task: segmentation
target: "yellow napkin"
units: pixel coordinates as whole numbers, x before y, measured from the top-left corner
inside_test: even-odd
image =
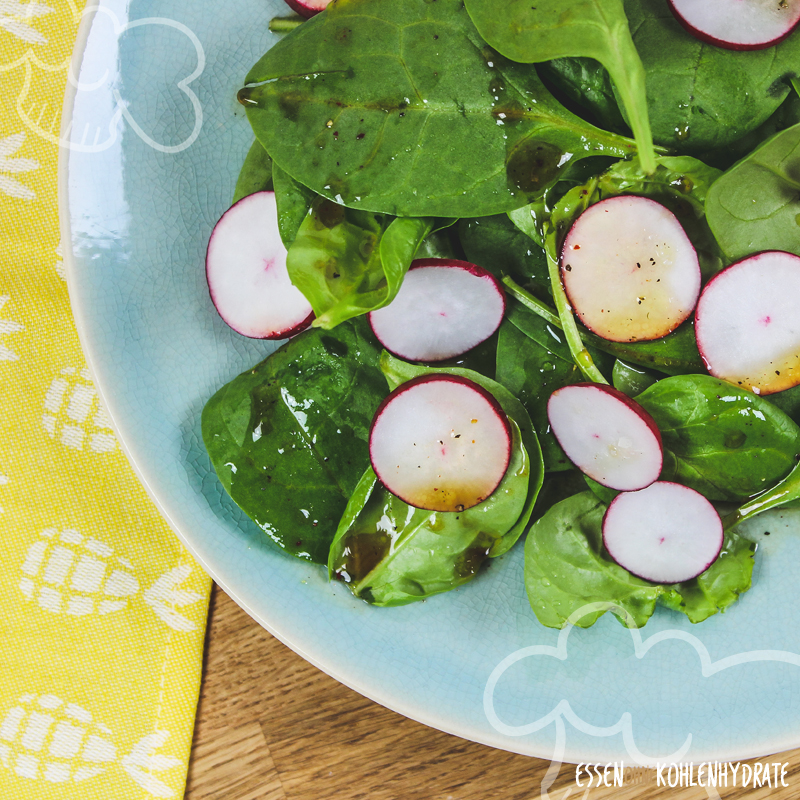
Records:
[[[64,278],[56,196],[58,147],[48,132],[58,132],[67,68],[82,11],[65,0],[0,0],[0,797],[10,800],[126,800],[183,796],[201,669],[209,580],[163,522],[133,475],[99,404],[77,339]]]

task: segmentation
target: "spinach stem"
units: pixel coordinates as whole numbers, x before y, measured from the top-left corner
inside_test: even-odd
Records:
[[[540,300],[520,286],[508,276],[504,276],[501,281],[507,288],[512,296],[514,297],[522,304],[544,319],[549,323],[556,326],[561,329],[562,325],[559,317],[547,304]]]
[[[723,526],[726,531],[730,530],[742,522],[770,509],[775,508],[800,497],[800,463],[786,477],[775,486],[750,500],[723,518]]]
[[[637,56],[635,61],[625,60],[624,55],[632,50],[636,53],[627,24],[619,37],[624,41],[618,41],[616,49],[611,48],[617,57],[603,64],[608,68],[625,110],[635,139],[640,163],[645,173],[650,175],[656,171],[655,153],[647,105],[645,83],[646,74],[641,59]]]
[[[297,17],[283,18],[277,17],[272,19],[269,24],[269,30],[274,33],[288,33],[301,25],[305,20],[298,16]]]
[[[796,77],[790,78],[790,82],[796,93],[800,96],[800,80]]]
[[[556,252],[556,234],[552,226],[545,236],[547,261],[552,290],[560,322],[560,326],[564,332],[572,358],[583,374],[590,381],[607,385],[608,382],[594,363],[590,354],[584,345],[570,305],[563,287],[557,261],[553,259],[551,254]]]

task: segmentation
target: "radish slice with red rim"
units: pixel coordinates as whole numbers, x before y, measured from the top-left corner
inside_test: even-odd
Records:
[[[705,571],[718,557],[724,541],[723,525],[718,514],[710,502],[698,492],[682,485],[670,482],[657,482],[642,490],[620,494],[610,504],[603,521],[603,543],[612,560],[636,576],[655,583],[672,584],[690,580]]]
[[[435,362],[457,357],[489,338],[499,327],[505,311],[505,297],[501,285],[491,273],[469,262],[446,259],[421,259],[413,262],[396,297],[390,304],[369,314],[369,321],[376,336],[387,350],[408,361]]]
[[[695,332],[700,353],[711,374],[760,394],[769,394],[787,389],[800,383],[800,257],[781,251],[767,251],[735,263],[716,275],[704,289],[697,307]]]
[[[696,38],[719,47],[734,50],[752,50],[761,49],[777,44],[788,36],[800,21],[800,0],[708,0],[669,0],[669,4],[677,20]]]
[[[420,508],[448,512],[459,512],[476,505],[491,495],[500,483],[508,467],[511,453],[511,429],[507,417],[497,401],[491,394],[469,379],[445,374],[434,374],[414,378],[395,389],[380,405],[372,423],[369,441],[370,458],[375,473],[388,490],[410,505]]]
[[[695,306],[701,288],[701,273],[696,251],[677,218],[664,205],[643,197],[624,195],[606,199],[589,207],[572,225],[563,244],[561,259],[561,277],[568,299],[582,323],[599,336],[612,341],[627,342],[652,340],[664,337],[690,316]]]
[[[287,5],[298,14],[306,18],[310,18],[324,10],[330,4],[331,0],[286,0]]]
[[[251,338],[280,339],[298,333],[310,325],[314,317],[310,303],[290,281],[286,265],[287,250],[280,239],[274,191],[256,193],[245,197],[223,214],[211,234],[206,257],[206,275],[211,299],[223,320],[238,333]]]
[[[600,384],[583,383],[566,386],[553,392],[548,402],[547,413],[552,431],[568,458],[586,475],[606,487],[620,491],[630,491],[644,488],[658,479],[664,462],[660,432],[654,420],[640,405],[612,387]]]

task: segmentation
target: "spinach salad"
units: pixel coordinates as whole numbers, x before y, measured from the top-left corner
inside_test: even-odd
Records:
[[[759,49],[729,49],[696,36],[667,0],[544,0],[498,4],[484,0],[332,0],[324,11],[297,25],[251,68],[238,95],[256,137],[236,182],[233,211],[253,198],[251,228],[271,213],[285,252],[285,283],[271,285],[285,316],[261,338],[289,338],[274,354],[218,390],[205,406],[201,427],[210,459],[226,492],[288,554],[322,565],[366,602],[387,607],[424,599],[476,578],[483,563],[525,539],[524,581],[533,611],[543,626],[560,627],[585,603],[605,601],[622,622],[643,626],[659,603],[698,622],[730,606],[750,586],[756,545],[736,531],[739,523],[765,510],[800,500],[800,373],[800,346],[783,355],[781,387],[735,379],[715,353],[730,337],[725,303],[738,286],[769,284],[774,267],[761,261],[745,275],[742,265],[765,250],[791,260],[800,254],[800,31]],[[623,486],[582,465],[556,426],[555,402],[588,390],[587,418],[601,395],[653,439],[650,482],[697,494],[720,525],[712,556],[687,579],[645,579],[609,554],[608,511],[647,488]],[[471,503],[452,507],[409,502],[390,486],[371,447],[376,421],[398,394],[431,385],[469,386],[501,417],[508,445],[496,480]],[[683,239],[697,290],[669,325],[656,316],[656,277],[618,324],[599,325],[583,307],[611,286],[590,249],[580,262],[577,242],[592,215],[629,208],[657,215]],[[370,322],[428,268],[444,263],[503,297],[496,325],[465,353],[424,363],[385,349]],[[214,229],[207,267],[212,298],[226,320],[224,288],[218,288]],[[657,331],[644,336],[629,334],[635,313]],[[574,286],[590,273],[598,277],[581,301]],[[597,311],[610,320],[616,288]],[[230,247],[246,248],[230,224]],[[598,611],[577,623],[588,627],[604,612]],[[451,446],[468,441],[453,429]]]

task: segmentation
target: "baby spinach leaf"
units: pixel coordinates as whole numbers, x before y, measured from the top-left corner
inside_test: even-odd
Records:
[[[326,564],[329,548],[347,501],[368,463],[368,431],[376,408],[386,393],[385,381],[378,365],[378,350],[364,321],[343,323],[334,333],[310,329],[291,340],[260,364],[221,388],[206,405],[202,418],[202,434],[216,472],[232,498],[274,542],[294,556]]]
[[[477,506],[458,513],[435,512],[414,508],[395,497],[377,483],[374,472],[369,467],[348,505],[331,547],[329,562],[329,573],[345,581],[354,594],[376,605],[393,606],[420,600],[456,587],[472,579],[486,558],[506,551],[509,546],[510,534],[525,509],[529,483],[533,477],[527,454],[521,440],[518,426],[512,421],[512,457],[505,476],[493,494]]]
[[[721,552],[716,561],[701,575],[690,581],[669,586],[658,599],[662,605],[685,614],[693,624],[701,622],[719,611],[723,611],[728,607],[744,592],[750,588],[756,547],[754,543],[732,531],[727,531],[725,536]]]
[[[413,365],[400,360],[384,351],[380,359],[381,368],[392,390],[412,378],[422,375],[442,373],[456,375],[470,379],[489,392],[495,397],[509,418],[518,427],[525,454],[525,471],[529,473],[525,503],[515,523],[502,537],[493,543],[489,554],[492,558],[501,555],[511,548],[527,526],[538,494],[542,485],[544,474],[544,468],[541,450],[536,431],[524,406],[501,384],[477,372],[461,368],[432,368]],[[489,499],[496,497],[499,487]],[[481,504],[477,508],[485,506]]]
[[[613,561],[602,544],[602,520],[607,506],[588,490],[555,504],[529,531],[525,551],[525,583],[531,605],[540,622],[549,627],[562,628],[570,616],[589,603],[608,603],[612,612],[625,624],[644,625],[653,613],[657,602],[687,615],[692,623],[699,622],[731,605],[741,593],[750,588],[755,546],[732,532],[726,534],[721,555],[705,572],[691,581],[667,586],[648,582],[634,576]],[[577,627],[590,627],[607,610],[600,607],[575,620]]]
[[[620,343],[603,339],[587,331],[583,334],[585,341],[595,348],[642,367],[657,370],[668,375],[677,375],[700,372],[705,372],[705,366],[699,354],[694,331],[694,320],[686,322],[674,331],[661,339],[646,342]]]
[[[711,187],[706,200],[706,212],[711,229],[729,259],[736,260],[763,250],[784,250],[800,256],[800,123],[777,134],[731,168]]]
[[[455,229],[451,226],[446,228],[433,231],[421,244],[415,256],[416,259],[427,258],[443,258],[461,260],[465,260]]]
[[[272,172],[273,165],[272,160],[260,142],[256,139],[251,146],[247,154],[236,184],[232,203],[234,204],[245,197],[260,191],[269,191],[273,189]]]
[[[698,158],[708,164],[723,170],[727,170],[758,147],[776,134],[800,122],[800,95],[793,91],[781,105],[766,121],[749,133],[734,142],[723,147],[709,150],[698,154]]]
[[[689,34],[677,21],[664,0],[625,0],[624,4],[635,46],[641,57],[646,75],[648,110],[654,139],[657,143],[685,153],[698,155],[712,149],[722,149],[742,138],[765,122],[779,107],[789,92],[789,78],[800,71],[800,37],[791,36],[776,46],[758,51],[733,51],[707,44]],[[608,89],[613,87],[603,65],[590,59],[566,58],[548,64],[543,74],[568,96],[580,103],[598,119],[600,125],[624,132],[619,126],[621,99],[617,93],[617,110],[609,102]]]
[[[509,275],[516,281],[524,285],[536,284],[546,295],[548,282],[547,269],[543,248],[534,242],[517,228],[505,214],[471,219],[461,219],[458,224],[458,233],[467,260],[485,268],[498,277]]]
[[[776,110],[789,92],[788,76],[797,74],[800,61],[800,37],[791,36],[774,47],[755,51],[728,50],[704,43],[684,30],[663,0],[625,0],[625,7],[636,47],[642,58],[647,76],[648,103],[654,136],[659,143],[688,153],[729,144],[760,125]]]
[[[517,397],[529,413],[539,438],[546,472],[570,469],[571,464],[551,432],[546,411],[546,406],[550,393],[559,387],[582,380],[581,374],[569,356],[565,359],[530,339],[512,323],[506,320],[501,325],[497,348],[497,380]]]
[[[247,86],[239,94],[257,137],[284,170],[314,191],[346,206],[401,216],[481,216],[500,213],[525,204],[556,179],[566,165],[586,156],[601,154],[622,157],[634,151],[634,142],[591,126],[562,107],[543,86],[534,69],[508,61],[485,45],[459,0],[354,0],[336,3],[295,30],[267,52],[246,77]]]
[[[729,383],[705,375],[688,375],[667,378],[658,382],[635,398],[653,417],[661,432],[665,459],[661,479],[676,481],[702,492],[709,500],[739,502],[747,499],[780,481],[792,470],[800,453],[800,428],[785,414],[765,399]]]
[[[662,586],[645,581],[632,575],[609,558],[602,545],[602,521],[606,507],[591,491],[584,491],[556,504],[532,526],[525,544],[525,584],[530,604],[540,623],[548,627],[563,628],[569,617],[589,604],[601,602],[615,605],[610,609],[623,623],[629,618],[637,628],[643,626],[654,612],[657,600],[664,591]],[[577,627],[591,627],[608,609],[602,608],[591,611],[573,622]]]
[[[542,488],[537,498],[531,518],[531,524],[540,519],[556,504],[567,498],[586,491],[586,483],[581,472],[574,468],[572,469],[546,473]]]
[[[583,184],[607,170],[616,160],[600,156],[583,159],[569,166],[556,184],[544,191],[541,196],[526,206],[507,212],[507,216],[520,231],[530,238],[544,250],[544,229],[547,221],[558,203],[570,189]]]
[[[614,364],[612,375],[612,386],[630,397],[634,397],[641,393],[652,385],[663,376],[646,369],[629,364],[617,358]]]
[[[751,499],[726,517],[723,521],[728,531],[740,523],[770,509],[785,506],[795,508],[799,507],[797,502],[800,498],[800,465],[795,465],[794,469],[779,483],[762,493]]]
[[[655,167],[653,145],[648,115],[644,68],[632,38],[622,0],[572,0],[567,5],[561,0],[538,0],[534,6],[527,0],[509,0],[500,4],[492,0],[465,0],[467,9],[481,36],[501,53],[515,61],[530,63],[546,61],[566,56],[580,56],[593,58],[602,63],[611,75],[637,142],[640,158],[646,172],[652,172]]]
[[[776,406],[790,417],[794,421],[800,424],[800,385],[799,385],[769,396],[769,402]]]
[[[608,72],[596,59],[580,57],[561,57],[538,65],[538,71],[547,85],[562,93],[573,103],[587,112],[591,121],[620,134],[627,134],[629,128],[618,107],[611,78]]]
[[[601,500],[604,504],[609,505],[620,492],[605,486],[595,481],[587,475],[584,475],[584,482],[596,497]]]
[[[421,243],[433,231],[435,221],[430,218],[392,218],[388,216],[344,207],[323,198],[318,198],[302,222],[287,255],[287,267],[292,283],[299,288],[310,302],[316,315],[313,326],[329,329],[346,320],[386,305],[396,296],[405,275]]]
[[[237,469],[236,460],[249,430],[252,411],[251,391],[260,385],[263,379],[261,373],[257,368],[246,372],[222,387],[208,400],[202,412],[201,421],[202,434],[207,452],[218,477],[226,491],[230,494],[232,479]]]
[[[290,247],[296,237],[301,224],[307,215],[316,197],[315,193],[296,181],[277,165],[273,165],[272,172],[278,219],[278,226],[281,238],[286,248]]]

